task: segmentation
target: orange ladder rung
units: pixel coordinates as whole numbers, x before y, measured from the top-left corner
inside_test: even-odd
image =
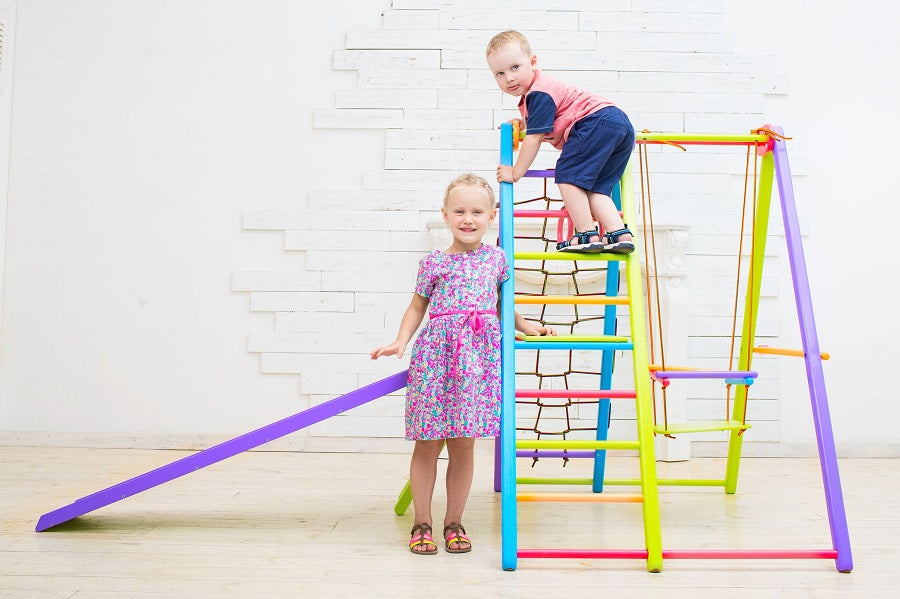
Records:
[[[802,350],[782,348],[776,348],[765,346],[758,346],[753,348],[754,353],[762,354],[779,355],[797,357],[805,357],[806,353]],[[826,352],[822,352],[820,356],[822,360],[827,360],[830,358],[830,354]]]

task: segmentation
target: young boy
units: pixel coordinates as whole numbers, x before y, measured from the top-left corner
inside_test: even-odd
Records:
[[[629,253],[634,252],[632,233],[625,225],[610,196],[626,167],[635,143],[634,129],[625,113],[604,97],[590,93],[546,75],[537,68],[537,60],[526,38],[518,31],[505,31],[494,36],[487,46],[486,59],[500,89],[505,93],[519,97],[518,107],[527,127],[526,134],[519,147],[518,157],[514,166],[497,166],[497,182],[515,182],[525,174],[536,157],[542,140],[562,150],[556,165],[555,179],[566,208],[575,228],[575,236],[556,245],[559,251],[594,253],[600,252]],[[602,237],[594,224],[594,219],[605,229]]]

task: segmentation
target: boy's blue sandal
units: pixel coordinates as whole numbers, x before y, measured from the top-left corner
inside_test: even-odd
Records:
[[[619,241],[619,237],[626,234],[633,235],[627,227],[616,231],[605,233],[601,239],[604,243],[601,252],[606,253],[611,253],[626,254],[631,253],[635,250],[635,246],[633,240],[623,241]]]
[[[569,240],[560,242],[556,246],[558,251],[585,253],[598,253],[603,251],[604,245],[600,236],[598,229],[595,229],[583,232],[576,232]],[[597,241],[591,242],[590,237],[598,237]]]

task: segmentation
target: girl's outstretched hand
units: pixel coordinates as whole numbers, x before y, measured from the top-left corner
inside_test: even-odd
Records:
[[[398,359],[402,357],[405,351],[406,344],[398,341],[391,342],[391,344],[377,348],[371,351],[370,358],[374,360],[382,356],[397,355]]]
[[[556,336],[557,334],[555,330],[549,326],[537,324],[531,321],[527,320],[520,314],[516,311],[514,311],[515,321],[515,329],[524,336]],[[499,311],[499,303],[498,305],[498,313]]]

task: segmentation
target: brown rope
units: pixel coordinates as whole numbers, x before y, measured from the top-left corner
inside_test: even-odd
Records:
[[[758,181],[758,154],[754,153],[754,165],[752,189],[753,196],[752,205],[753,222],[751,228],[751,257],[748,272],[748,281],[747,294],[748,300],[746,309],[750,311],[748,316],[745,312],[745,317],[748,321],[747,331],[755,336],[754,314],[756,309],[754,305],[754,282],[755,278],[754,267],[754,254],[757,241],[757,233],[756,229],[757,221],[756,215],[758,207],[757,203]],[[742,342],[746,341],[746,363],[738,366],[749,370],[752,353],[753,339],[744,340],[742,335]],[[742,414],[742,425],[746,424],[747,407],[749,396],[749,386],[745,386],[744,408]],[[743,434],[744,428],[738,434]]]
[[[728,364],[728,369],[734,368],[735,360],[735,345],[738,307],[740,295],[743,251],[743,243],[746,223],[748,192],[748,185],[750,181],[750,157],[752,152],[754,158],[753,165],[751,245],[751,254],[756,243],[757,181],[758,156],[748,145],[745,163],[745,174],[743,192],[741,221],[739,237],[737,272],[735,287],[735,294]],[[747,293],[748,303],[745,310],[745,319],[750,318],[748,330],[752,330],[753,306],[753,256],[751,256],[748,272]],[[730,419],[731,385],[726,385],[726,420]],[[746,401],[742,417],[742,424],[746,424]],[[749,310],[749,316],[746,311]]]
[[[641,177],[641,183],[644,254],[646,258],[646,268],[645,272],[648,300],[647,313],[651,363],[656,363],[655,341],[658,341],[660,353],[660,363],[664,371],[666,362],[661,315],[661,305],[659,285],[658,264],[655,240],[652,198],[650,186],[649,157],[647,146],[642,144],[639,153]],[[665,385],[661,385],[663,420],[664,429],[668,429],[667,404],[667,390]],[[658,423],[656,403],[656,386],[651,385],[652,392],[654,424]],[[654,312],[656,319],[656,327],[654,330]],[[651,283],[651,263],[652,265],[652,286]]]
[[[649,165],[645,168],[646,154],[646,145],[641,145],[638,149],[641,196],[641,210],[642,224],[644,233],[643,237],[644,253],[645,257],[650,255],[648,249],[648,237],[652,237],[652,222],[648,229],[647,214],[647,195],[650,190],[645,190],[645,171],[646,169],[646,185],[649,185]],[[649,262],[645,266],[644,278],[648,296],[647,314],[648,326],[648,349],[650,354],[649,359],[650,363],[655,363],[655,340],[653,328],[652,309],[652,298],[650,293],[651,283]],[[653,420],[655,426],[658,421],[656,394],[656,385],[651,383],[651,392]]]

